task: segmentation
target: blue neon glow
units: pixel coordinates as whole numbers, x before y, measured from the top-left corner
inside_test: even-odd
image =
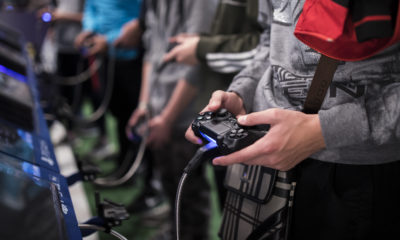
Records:
[[[46,12],[42,14],[42,18],[43,22],[50,22],[52,18],[52,15],[48,12]]]
[[[26,83],[27,81],[25,76],[14,71],[5,67],[6,66],[0,65],[0,73],[3,73],[18,80]]]
[[[216,144],[216,140],[205,134],[201,132],[200,133],[208,142],[212,142]]]
[[[209,150],[213,149],[217,147],[217,144],[214,142],[209,142],[206,146],[205,144],[205,148],[208,150]]]
[[[26,173],[30,175],[37,176],[35,177],[40,177],[41,175],[41,173],[39,167],[33,165],[26,162],[23,162],[22,165],[22,170]]]

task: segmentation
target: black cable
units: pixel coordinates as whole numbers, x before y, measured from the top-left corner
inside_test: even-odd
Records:
[[[179,182],[176,196],[175,207],[175,216],[176,222],[175,220],[176,228],[176,240],[180,240],[180,211],[181,195],[183,187],[183,186],[188,175],[186,172],[184,172]]]
[[[105,228],[105,227],[100,226],[92,224],[80,224],[78,225],[80,229],[88,230],[92,230],[105,232],[110,234],[115,237],[121,240],[129,240],[121,234],[114,230]]]
[[[88,67],[87,69],[80,73],[74,76],[62,76],[54,74],[52,74],[52,79],[56,81],[56,84],[61,85],[68,86],[72,86],[80,84],[88,80],[99,70],[103,63],[103,61],[98,58],[96,58]]]
[[[97,178],[93,183],[99,186],[112,187],[121,185],[125,183],[130,180],[137,171],[142,162],[146,147],[147,136],[144,136],[139,147],[139,149],[134,161],[129,169],[123,176],[117,179],[110,178],[104,177],[106,178]],[[130,161],[127,157],[126,160]],[[130,155],[129,153],[128,156]]]
[[[65,115],[69,119],[75,124],[79,126],[87,126],[95,122],[101,118],[106,112],[108,108],[112,95],[114,84],[115,63],[116,61],[115,56],[110,57],[107,69],[107,84],[105,88],[105,94],[103,99],[99,107],[88,117],[80,117],[76,116],[73,110],[69,105],[65,103],[61,108],[63,108]]]
[[[216,143],[212,142],[210,142],[210,143],[198,149],[193,157],[184,169],[184,172],[179,182],[176,196],[175,205],[175,213],[176,235],[176,239],[179,240],[180,238],[180,209],[181,195],[185,181],[186,181],[188,175],[189,175],[196,169],[197,169],[204,160],[207,160],[212,158],[218,156],[218,149]]]

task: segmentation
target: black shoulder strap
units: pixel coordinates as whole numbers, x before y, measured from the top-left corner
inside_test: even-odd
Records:
[[[304,104],[303,112],[307,114],[316,114],[319,110],[322,104],[325,97],[326,93],[333,78],[333,76],[337,68],[339,61],[331,58],[324,55],[321,55],[319,62],[310,87]]]

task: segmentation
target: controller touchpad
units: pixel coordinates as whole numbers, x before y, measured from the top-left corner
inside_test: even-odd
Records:
[[[211,123],[213,122],[205,122],[203,125],[207,128],[213,129],[214,132],[218,135],[222,135],[227,132],[230,131],[231,128],[230,125],[226,125],[222,123],[216,124]]]

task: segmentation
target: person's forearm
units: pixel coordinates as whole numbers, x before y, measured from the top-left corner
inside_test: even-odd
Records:
[[[197,93],[197,88],[189,84],[186,80],[182,79],[183,80],[180,80],[176,86],[170,99],[163,111],[162,110],[161,116],[169,123],[173,123],[179,115],[185,108],[188,104],[195,96]]]
[[[139,105],[142,105],[143,108],[146,104],[147,105],[149,98],[149,83],[148,78],[150,73],[151,65],[150,63],[145,61],[144,63],[143,61],[142,72],[141,89],[139,99]]]
[[[66,21],[70,21],[81,22],[82,20],[83,14],[81,13],[77,13],[61,12],[57,11],[54,13],[56,21],[57,20],[61,20],[61,21],[65,20]]]

